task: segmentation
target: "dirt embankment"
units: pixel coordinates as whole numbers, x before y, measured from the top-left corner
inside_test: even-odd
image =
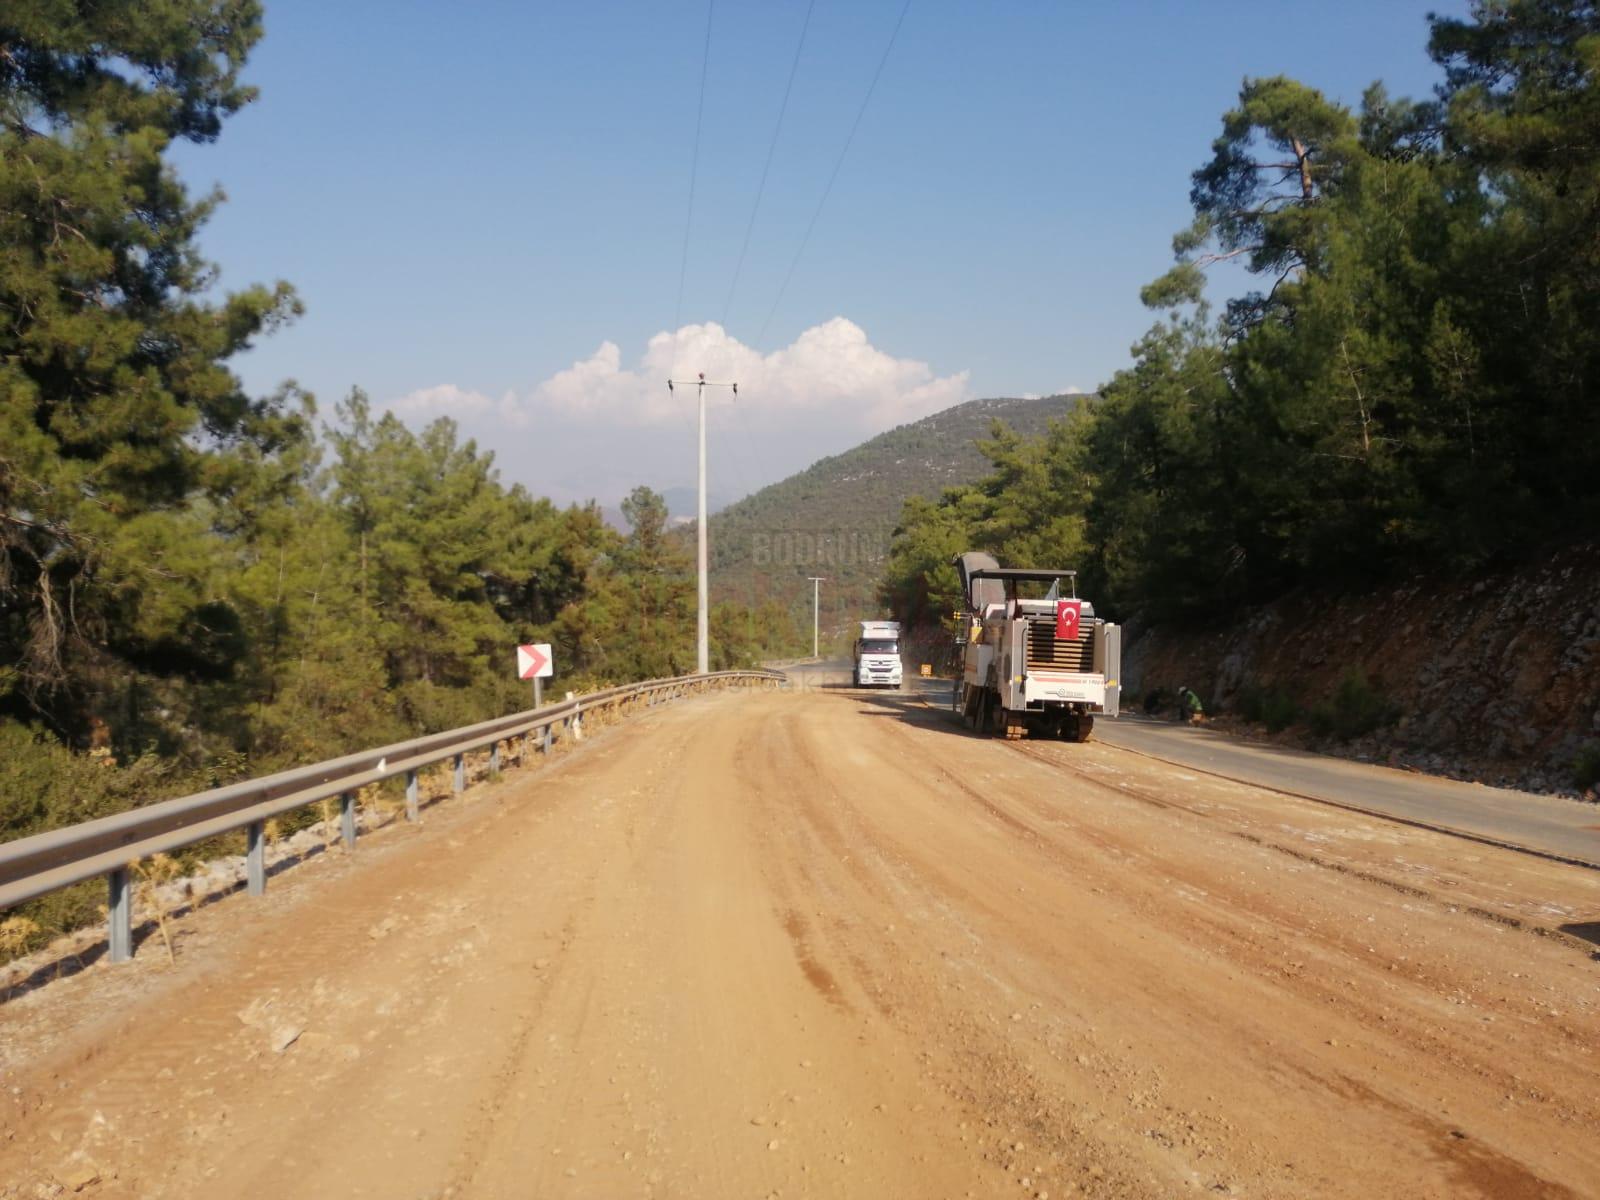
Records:
[[[1124,696],[1134,708],[1152,688],[1171,690],[1185,683],[1202,693],[1209,711],[1242,723],[1246,711],[1259,718],[1263,707],[1293,721],[1277,737],[1330,751],[1523,789],[1578,792],[1574,763],[1581,755],[1600,756],[1600,543],[1570,548],[1517,569],[1454,580],[1422,578],[1336,597],[1302,591],[1250,612],[1221,630],[1198,633],[1155,627],[1132,638],[1126,652]],[[1377,729],[1343,741],[1310,716],[1320,706],[1326,715],[1343,685],[1351,703],[1367,702],[1390,711]],[[1363,677],[1370,690],[1346,681]]]

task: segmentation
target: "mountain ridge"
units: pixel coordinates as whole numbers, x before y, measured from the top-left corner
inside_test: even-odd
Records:
[[[989,467],[977,444],[988,437],[995,418],[1022,434],[1043,434],[1052,420],[1066,417],[1083,395],[1060,396],[974,399],[883,432],[729,505],[709,518],[712,599],[752,605],[775,599],[809,625],[813,575],[827,578],[821,589],[821,625],[836,635],[855,620],[880,615],[876,592],[891,537],[905,501],[913,495],[936,497],[944,488],[979,479]]]

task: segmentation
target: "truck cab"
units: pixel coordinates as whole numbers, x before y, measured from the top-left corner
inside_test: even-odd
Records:
[[[856,686],[884,686],[901,688],[903,674],[900,652],[900,627],[896,621],[861,621],[860,634],[854,644],[853,659],[853,678]]]

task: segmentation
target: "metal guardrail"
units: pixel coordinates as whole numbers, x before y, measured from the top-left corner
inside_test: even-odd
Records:
[[[243,828],[247,834],[247,892],[261,896],[266,888],[265,825],[271,817],[336,796],[342,798],[341,835],[346,848],[355,846],[357,794],[362,787],[403,774],[406,781],[406,820],[419,820],[419,771],[438,762],[453,760],[453,792],[466,790],[466,753],[491,748],[490,771],[499,770],[501,744],[522,737],[524,753],[536,733],[540,752],[548,752],[559,728],[562,738],[581,737],[582,714],[643,701],[652,705],[715,685],[747,686],[784,683],[784,675],[769,671],[726,671],[623,685],[524,712],[170,800],[0,844],[0,911],[103,874],[109,884],[109,958],[113,963],[127,961],[133,954],[131,865],[140,860]]]

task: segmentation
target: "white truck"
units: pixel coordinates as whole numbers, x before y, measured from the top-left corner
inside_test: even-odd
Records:
[[[902,685],[902,665],[900,655],[900,625],[893,621],[865,620],[860,622],[860,634],[854,645],[854,683],[861,687],[881,685],[899,689]]]
[[[1050,569],[1005,569],[983,552],[968,552],[954,560],[966,596],[962,672],[953,696],[953,705],[974,728],[1016,739],[1034,733],[1081,742],[1089,740],[1096,715],[1116,716],[1120,708],[1120,627],[1096,618],[1092,604],[1075,596],[1075,571]]]

